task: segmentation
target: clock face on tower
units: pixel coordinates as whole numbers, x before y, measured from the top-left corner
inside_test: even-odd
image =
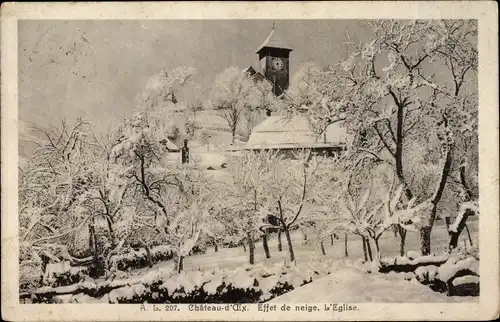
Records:
[[[272,61],[272,65],[273,69],[279,71],[283,69],[284,65],[284,61],[282,59],[278,58],[273,58]]]

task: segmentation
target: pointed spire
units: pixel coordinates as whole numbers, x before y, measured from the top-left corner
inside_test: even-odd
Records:
[[[277,35],[276,30],[275,22],[273,19],[273,24],[272,29],[269,35],[265,41],[261,44],[256,51],[258,54],[263,48],[267,47],[272,48],[276,48],[285,49],[290,51],[294,50],[292,48],[286,45],[279,35]]]

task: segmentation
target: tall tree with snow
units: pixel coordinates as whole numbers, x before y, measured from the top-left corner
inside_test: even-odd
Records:
[[[189,165],[171,165],[166,158],[168,152],[161,142],[164,133],[161,122],[147,110],[138,112],[122,129],[123,136],[120,142],[114,146],[110,158],[127,169],[126,175],[131,181],[134,188],[135,203],[142,205],[137,208],[134,221],[153,228],[156,232],[156,236],[169,246],[174,255],[175,267],[176,271],[182,270],[184,257],[188,255],[199,239],[202,229],[206,229],[206,223],[209,217],[210,197],[208,183],[203,174]],[[146,251],[150,245],[143,243]]]
[[[170,70],[164,68],[154,75],[150,77],[143,91],[139,93],[138,97],[139,105],[145,108],[157,108],[167,102],[173,104],[168,104],[171,113],[177,112],[176,108],[179,101],[180,94],[185,87],[191,83],[192,83],[197,74],[197,70],[191,67],[180,66]]]
[[[193,213],[197,213],[201,216],[204,212],[200,210],[197,202],[190,192],[197,189],[192,188],[188,189],[184,186],[190,180],[182,182],[181,178],[187,179],[186,170],[172,165],[167,161],[168,148],[162,143],[171,127],[171,114],[165,113],[161,106],[153,104],[146,104],[139,107],[134,115],[126,121],[120,130],[120,135],[110,154],[110,160],[126,168],[126,175],[132,182],[136,198],[148,205],[150,217],[142,220],[145,225],[153,225],[157,231],[163,235],[176,255],[176,262],[177,268],[182,267],[182,258],[191,250],[189,246],[194,247],[193,241],[198,240],[201,225],[198,221],[205,217],[197,217]],[[173,93],[179,84],[185,84],[186,79],[185,74],[175,71],[163,76],[159,93]]]
[[[369,154],[376,159],[390,164],[403,187],[407,203],[415,197],[419,202],[428,202],[429,208],[421,214],[424,220],[420,220],[421,250],[422,254],[430,254],[431,240],[430,235],[447,180],[453,166],[453,153],[456,148],[453,138],[453,123],[459,120],[457,111],[467,110],[465,118],[473,118],[475,85],[471,75],[477,64],[477,53],[473,47],[477,27],[471,21],[377,21],[372,23],[374,34],[372,40],[366,43],[357,44],[349,39],[349,45],[352,52],[348,59],[335,67],[331,72],[320,71],[315,77],[316,100],[310,103],[306,113],[319,134],[330,124],[345,120],[345,126],[351,135],[347,148],[347,155]],[[408,168],[414,146],[425,146],[428,152],[425,163],[412,168]],[[418,180],[429,177],[429,172],[435,174],[429,186],[435,187],[416,194],[415,185],[419,185]],[[450,70],[452,80],[435,77],[432,72],[437,69]],[[402,245],[407,231],[399,226]],[[464,104],[471,107],[464,109]]]
[[[250,103],[243,113],[244,121],[244,129],[243,134],[248,139],[254,127],[265,119],[266,117],[271,115],[271,113],[276,111],[279,101],[273,91],[273,87],[270,82],[266,80],[254,82],[249,99]]]
[[[277,227],[284,232],[287,242],[291,261],[295,261],[295,255],[290,233],[293,228],[299,227],[304,216],[303,211],[307,204],[309,204],[314,196],[312,190],[315,184],[311,179],[315,171],[317,165],[314,158],[311,158],[311,152],[307,150],[296,151],[296,160],[283,160],[279,153],[270,154],[261,170],[260,178],[264,185],[264,200],[261,212],[263,218],[267,218],[269,215],[274,216],[278,225]]]
[[[179,173],[177,173],[177,180],[179,183],[179,188],[169,192],[165,199],[170,198],[173,202],[168,203],[173,214],[172,220],[157,222],[161,232],[164,236],[167,245],[169,245],[174,255],[175,267],[175,271],[179,272],[183,270],[183,261],[185,257],[189,255],[194,246],[198,244],[202,235],[208,236],[212,236],[218,232],[216,223],[218,222],[209,211],[215,197],[209,181],[203,172],[193,169],[188,166],[183,166]]]
[[[230,130],[232,139],[232,143],[234,143],[238,127],[241,123],[245,112],[256,106],[256,86],[253,80],[246,74],[235,67],[229,67],[216,76],[215,82],[209,95],[212,106],[226,121]]]
[[[249,260],[250,264],[254,264],[254,240],[262,234],[264,250],[267,258],[270,258],[270,252],[267,243],[267,216],[262,214],[263,204],[266,192],[265,190],[266,186],[263,180],[265,171],[268,167],[270,161],[277,156],[272,152],[262,152],[260,153],[248,152],[241,156],[233,158],[229,163],[229,168],[232,179],[227,192],[231,197],[227,196],[223,197],[230,202],[230,208],[236,214],[238,221],[234,224],[242,228],[236,229],[243,235],[236,239],[246,239],[249,247]]]
[[[21,207],[20,212],[21,249],[25,247],[34,253],[34,257],[42,260],[42,272],[48,261],[60,262],[60,260],[69,261],[72,265],[93,263],[97,265],[96,261],[112,248],[116,246],[115,222],[121,215],[123,197],[127,189],[126,179],[122,180],[115,175],[116,169],[111,169],[106,161],[107,148],[98,141],[89,123],[83,119],[78,119],[73,123],[63,120],[60,126],[47,129],[39,129],[45,136],[46,140],[35,152],[25,168],[20,173],[20,184],[19,195]],[[104,220],[107,224],[109,245],[95,234],[95,225],[97,220]]]

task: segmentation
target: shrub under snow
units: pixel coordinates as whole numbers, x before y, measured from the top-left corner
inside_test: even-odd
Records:
[[[146,267],[148,266],[147,252],[143,247],[137,251],[133,250],[127,253],[113,256],[111,258],[111,265],[122,271],[126,271],[130,269],[134,269]],[[152,263],[155,263],[172,259],[173,258],[171,249],[167,246],[162,245],[151,248],[151,257]]]
[[[456,286],[467,284],[478,284],[479,282],[479,276],[469,275],[465,275],[467,276],[463,276],[455,278],[452,283],[455,287]]]
[[[451,256],[446,263],[439,267],[439,278],[442,280],[447,282],[455,277],[457,273],[463,270],[467,270],[478,275],[479,275],[479,261],[473,257],[469,257],[462,259],[457,256]]]
[[[479,291],[479,260],[467,253],[454,253],[437,256],[435,255],[422,256],[411,258],[413,254],[408,254],[408,257],[397,257],[393,259],[384,259],[380,268],[379,272],[384,273],[396,274],[407,273],[415,276],[416,281],[428,286],[435,291],[440,292],[446,292],[450,295],[478,295]]]
[[[37,302],[57,302],[72,303],[93,302],[97,301],[109,303],[237,303],[248,303],[263,302],[306,284],[315,279],[330,273],[335,265],[326,261],[321,263],[310,263],[291,265],[276,264],[271,266],[257,265],[250,268],[239,268],[235,270],[215,270],[183,272],[179,274],[173,274],[169,271],[152,271],[146,275],[128,280],[116,280],[112,282],[78,285],[76,294],[53,294],[49,296],[39,296]]]

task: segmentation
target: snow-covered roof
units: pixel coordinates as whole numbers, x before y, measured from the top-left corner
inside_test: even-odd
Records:
[[[255,81],[261,81],[265,80],[269,82],[272,86],[273,83],[268,79],[260,72],[256,71],[253,67],[254,66],[249,66],[242,71],[242,73],[249,75],[249,77]]]
[[[167,138],[165,138],[160,141],[170,152],[176,152],[180,151],[180,148],[170,140]]]
[[[256,72],[254,68],[252,67],[254,66],[250,66],[246,68],[241,72],[246,73],[250,73],[252,75]]]
[[[248,149],[283,149],[306,148],[320,148],[340,146],[345,143],[346,134],[344,129],[338,124],[333,124],[328,127],[324,135],[319,136],[313,131],[307,118],[303,116],[294,116],[290,118],[282,116],[270,116],[265,120],[254,128],[245,147]]]
[[[271,32],[264,42],[260,45],[256,51],[256,53],[259,53],[263,48],[268,47],[284,49],[291,51],[293,50],[290,46],[286,45],[284,41],[281,38],[275,31],[273,28]]]

